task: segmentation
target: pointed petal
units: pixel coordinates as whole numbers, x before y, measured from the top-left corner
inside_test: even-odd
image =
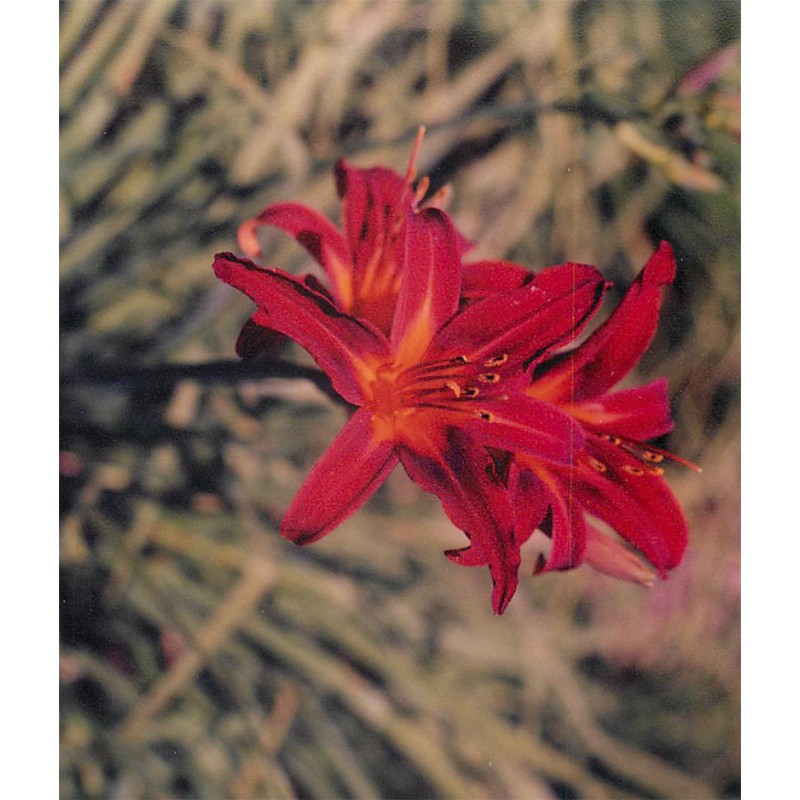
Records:
[[[436,337],[428,356],[451,357],[462,355],[475,361],[507,354],[509,363],[534,364],[549,352],[575,338],[598,309],[608,284],[593,266],[568,264],[545,269],[523,288],[494,294],[470,304],[447,324]]]
[[[554,402],[566,402],[570,397],[574,400],[595,397],[605,392],[625,377],[635,366],[649,346],[655,333],[662,302],[662,287],[673,282],[676,267],[672,247],[663,241],[630,288],[623,300],[606,322],[566,359],[543,372],[537,379],[539,386],[538,395]]]
[[[596,570],[612,577],[640,584],[644,586],[653,586],[656,576],[650,567],[627,545],[620,541],[602,533],[590,525],[587,525],[587,546],[585,560],[587,564]]]
[[[445,556],[454,563],[464,566],[470,567],[479,566],[486,566],[489,562],[488,557],[476,543],[462,548],[445,550]]]
[[[688,540],[687,526],[681,507],[664,479],[621,448],[594,438],[587,442],[587,453],[604,469],[598,470],[586,465],[575,474],[575,492],[580,502],[588,512],[607,523],[620,535],[639,550],[662,575],[679,564],[682,559]]]
[[[436,209],[425,209],[408,215],[405,245],[404,267],[390,339],[398,363],[410,364],[419,360],[428,347],[434,334],[457,311],[461,282],[461,264],[453,228],[447,216]]]
[[[383,482],[397,462],[392,442],[376,438],[370,412],[365,409],[358,409],[314,466],[289,507],[281,524],[281,534],[299,545],[308,544],[324,536],[357,510]]]
[[[596,432],[602,432],[640,441],[644,441],[661,436],[673,429],[673,423],[668,395],[666,379],[658,379],[643,386],[602,395],[595,399],[562,406],[562,409]],[[530,389],[535,394],[536,383]]]
[[[280,270],[261,268],[246,259],[223,253],[215,256],[214,269],[219,278],[245,293],[266,313],[271,327],[293,339],[305,348],[329,376],[335,389],[349,402],[359,404],[362,399],[362,383],[379,361],[388,359],[388,344],[381,334],[363,323],[341,312],[324,296],[314,291],[294,277]]]
[[[491,458],[483,448],[479,447],[465,434],[456,428],[446,432],[446,443],[440,452],[435,449],[412,449],[404,444],[397,449],[400,459],[411,478],[423,488],[439,497],[446,513],[455,525],[467,533],[477,556],[489,565],[493,583],[492,603],[495,613],[502,614],[517,588],[520,554],[513,537],[513,515],[506,491],[497,479]],[[459,559],[453,557],[455,551],[448,551],[449,557],[459,563]],[[470,563],[470,556],[465,556],[464,564]]]
[[[524,453],[545,461],[568,465],[574,462],[574,454],[584,446],[584,434],[580,424],[569,415],[553,405],[522,394],[513,394],[484,398],[476,402],[478,410],[473,418],[468,418],[463,427],[485,446],[515,452]]]
[[[279,228],[294,237],[324,269],[329,278],[334,295],[344,310],[351,311],[353,298],[352,287],[352,265],[351,256],[345,240],[340,231],[325,217],[307,206],[292,202],[273,204],[265,209],[255,218],[244,223],[240,228],[239,235],[240,243],[248,246],[243,248],[250,257],[258,258],[261,254],[254,234],[258,227],[267,225]]]

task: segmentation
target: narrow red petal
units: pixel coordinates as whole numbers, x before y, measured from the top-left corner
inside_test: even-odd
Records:
[[[476,262],[465,264],[463,268],[462,300],[473,302],[484,298],[499,291],[506,291],[523,288],[534,279],[534,273],[526,267],[509,261],[499,260],[484,260]]]
[[[562,406],[566,411],[596,432],[606,433],[638,441],[644,441],[661,436],[672,430],[673,423],[667,389],[667,380],[662,378],[642,386],[606,394],[594,399]],[[530,391],[535,394],[535,382]]]
[[[276,330],[292,338],[306,349],[329,376],[335,389],[349,402],[359,404],[362,399],[362,383],[365,375],[369,374],[377,361],[388,359],[388,343],[379,332],[340,311],[324,296],[314,291],[298,279],[280,270],[261,268],[246,259],[223,253],[215,257],[214,268],[216,275],[222,280],[247,294],[267,314],[270,325]]]
[[[281,524],[281,534],[298,544],[304,545],[320,539],[356,511],[382,483],[397,463],[392,442],[376,439],[370,412],[365,409],[358,409],[314,466],[292,502]]]
[[[435,333],[457,311],[461,284],[461,263],[453,227],[446,215],[436,209],[425,209],[408,215],[405,245],[404,268],[390,338],[397,362],[410,364],[419,360],[428,347]]]
[[[538,525],[553,540],[548,558],[542,559],[535,569],[534,574],[573,569],[581,564],[585,556],[587,535],[583,509],[574,496],[572,482],[523,457],[520,461],[520,473],[515,482],[514,506],[518,508],[529,502],[534,503],[539,510],[546,502],[550,511]]]
[[[579,423],[558,408],[535,398],[520,394],[510,394],[476,400],[476,415],[464,422],[464,428],[485,446],[526,454],[541,460],[566,465],[573,463],[575,453],[584,446],[584,433]]]
[[[572,355],[538,377],[542,389],[549,384],[547,397],[554,402],[565,402],[595,397],[605,392],[625,377],[638,362],[649,346],[655,333],[662,302],[662,288],[674,280],[676,266],[672,249],[669,244],[662,242],[626,294],[623,300],[607,321],[592,334]]]
[[[509,466],[508,488],[515,514],[515,538],[520,546],[527,542],[535,531],[543,522],[550,507],[550,493],[543,482],[530,471],[520,467],[518,460],[513,460]]]
[[[489,566],[493,582],[492,603],[495,614],[503,613],[517,588],[520,554],[513,535],[513,514],[506,491],[495,475],[492,459],[484,449],[478,446],[465,434],[457,429],[447,431],[447,444],[440,453],[436,448],[413,450],[403,444],[397,449],[400,459],[410,477],[424,489],[438,496],[446,512],[455,525],[467,533],[479,559],[484,557]],[[448,556],[459,564],[459,557],[453,557],[457,551],[448,551]],[[464,554],[465,563],[470,564],[471,556]]]
[[[585,562],[594,569],[618,579],[625,580],[647,586],[652,586],[657,576],[647,565],[628,545],[597,530],[590,525],[587,525],[587,546],[585,558]]]
[[[446,325],[436,337],[429,355],[450,356],[463,355],[474,361],[506,355],[509,362],[523,362],[527,365],[534,364],[553,350],[573,340],[597,311],[608,283],[593,266],[568,264],[545,269],[523,288],[512,291],[498,292],[469,305]]]
[[[295,238],[325,270],[331,284],[332,291],[344,310],[350,310],[352,306],[352,265],[351,256],[345,239],[340,231],[325,217],[307,206],[292,201],[273,205],[265,209],[256,217],[243,225],[250,227],[248,233],[257,226],[268,225],[281,229]]]

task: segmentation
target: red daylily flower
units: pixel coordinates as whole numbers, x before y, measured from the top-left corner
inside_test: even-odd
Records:
[[[567,468],[545,463],[528,454],[506,455],[507,482],[517,513],[515,535],[521,544],[538,526],[552,537],[552,549],[548,559],[539,563],[536,572],[570,569],[585,560],[597,569],[615,576],[650,585],[655,574],[625,545],[599,531],[587,518],[594,517],[606,523],[639,551],[662,577],[680,563],[687,543],[687,526],[680,506],[664,480],[662,462],[669,458],[696,469],[692,464],[644,443],[673,429],[665,379],[655,381],[642,387],[609,391],[631,371],[648,347],[655,333],[662,300],[662,288],[675,278],[675,262],[671,246],[662,242],[611,317],[578,348],[540,363],[534,368],[528,395],[555,405],[582,424],[586,444]],[[481,262],[465,268],[464,294],[471,299],[485,297],[498,280],[505,286],[523,286],[532,280],[529,271],[509,262]],[[466,564],[481,564],[481,555],[469,548],[450,554],[453,559]]]
[[[259,227],[270,226],[281,229],[293,236],[322,267],[329,285],[328,290],[311,278],[311,282],[318,291],[328,292],[335,304],[347,313],[369,322],[387,335],[390,330],[400,287],[404,250],[405,223],[409,212],[417,209],[428,188],[428,180],[424,177],[415,189],[416,158],[425,130],[420,129],[412,151],[405,177],[385,167],[358,169],[341,158],[334,167],[337,192],[343,203],[343,232],[318,212],[300,203],[287,202],[271,205],[240,226],[238,236],[240,247],[249,258],[258,259],[262,254],[257,234]],[[263,310],[259,310],[243,331],[240,355],[257,350],[257,341],[269,324]],[[465,238],[456,234],[462,252],[470,246]],[[437,205],[435,197],[430,205]]]
[[[416,483],[439,497],[451,521],[468,534],[473,549],[490,569],[494,585],[492,600],[495,613],[503,613],[516,588],[520,559],[513,509],[490,449],[526,454],[538,462],[568,469],[585,438],[575,418],[527,392],[530,368],[575,338],[597,310],[607,285],[595,268],[571,263],[542,271],[520,288],[493,293],[458,312],[462,278],[460,239],[445,214],[431,207],[417,212],[408,208],[394,252],[400,282],[388,332],[372,321],[347,313],[325,293],[281,270],[261,268],[251,261],[228,254],[217,254],[214,267],[218,277],[252,297],[269,326],[304,346],[330,378],[336,391],[357,409],[332,444],[315,465],[282,519],[281,533],[298,544],[308,544],[327,534],[365,502],[399,461]]]

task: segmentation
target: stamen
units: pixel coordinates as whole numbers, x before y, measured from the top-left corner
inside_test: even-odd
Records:
[[[458,364],[465,364],[470,363],[470,359],[464,355],[459,355],[452,359],[452,362]]]
[[[479,394],[479,389],[476,387],[467,387],[463,389],[463,393],[464,397],[471,398],[476,398]]]
[[[456,398],[460,397],[462,393],[461,388],[455,381],[446,381],[444,386],[452,391]]]
[[[589,456],[588,460],[591,467],[597,471],[602,473],[607,471],[608,467],[603,463],[597,459],[593,457]]]
[[[674,462],[698,472],[702,472],[702,468],[689,461],[664,450],[650,445],[646,447],[641,443],[610,434],[604,433],[598,435],[601,439],[615,446],[621,446],[625,451],[638,460],[651,464],[657,464],[667,460]]]
[[[481,419],[485,421],[492,422],[494,419],[494,415],[487,411],[482,410],[477,413]]]
[[[428,176],[423,176],[418,183],[415,192],[414,202],[417,206],[422,201],[427,193],[430,186],[430,180]]]
[[[416,161],[420,147],[426,131],[425,126],[420,126],[416,135],[409,160],[406,175],[406,183],[411,184],[417,175]]]
[[[410,368],[403,373],[410,379],[416,380],[423,377],[436,375],[440,377],[444,377],[461,374],[462,370],[452,370],[455,366],[467,363],[466,361],[457,361],[453,359],[445,359],[441,360],[425,362]]]
[[[628,473],[635,476],[640,476],[645,474],[645,470],[643,468],[632,465],[625,464],[627,465],[623,465],[623,470]]]
[[[660,467],[650,467],[647,471],[651,474],[657,476],[662,476],[665,472],[665,468],[658,466]]]
[[[483,366],[488,367],[494,367],[499,366],[503,364],[508,360],[509,356],[506,352],[497,356],[492,357],[483,362]]]
[[[668,460],[682,465],[697,472],[703,472],[700,467],[687,460],[659,448],[649,445],[646,449],[634,442],[623,442],[624,448],[635,457],[643,461],[651,463],[660,463],[665,460]]]
[[[497,383],[500,379],[499,374],[495,373],[485,373],[478,376],[479,381],[492,384]]]

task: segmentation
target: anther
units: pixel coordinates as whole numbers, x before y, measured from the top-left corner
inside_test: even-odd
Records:
[[[456,398],[460,397],[462,392],[460,386],[454,381],[446,381],[445,387],[450,389],[452,391]]]
[[[588,460],[591,467],[597,471],[602,473],[607,471],[608,467],[603,463],[597,459],[590,456]]]
[[[492,384],[497,383],[500,379],[499,374],[495,373],[485,373],[478,376],[479,381],[486,383]]]
[[[494,416],[490,412],[483,410],[479,411],[479,416],[482,420],[490,422],[494,420]]]
[[[640,476],[645,474],[645,469],[632,465],[624,465],[623,470],[632,475],[636,476]]]
[[[657,476],[663,476],[665,472],[663,467],[657,466],[659,467],[650,467],[647,471],[651,474]]]
[[[601,438],[613,445],[618,446],[622,444],[622,440],[618,437],[610,434],[602,434]]]
[[[503,364],[508,360],[509,356],[506,352],[497,356],[492,357],[483,362],[484,367],[494,367],[499,366]]]
[[[472,398],[479,396],[479,389],[476,387],[467,387],[462,390],[463,397]]]
[[[470,363],[468,357],[464,355],[459,355],[452,359],[453,363],[458,364],[465,364]]]
[[[661,463],[664,459],[664,455],[648,450],[642,452],[642,459],[651,463]]]

